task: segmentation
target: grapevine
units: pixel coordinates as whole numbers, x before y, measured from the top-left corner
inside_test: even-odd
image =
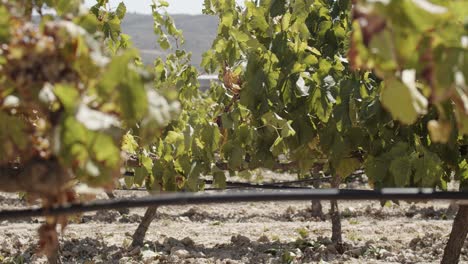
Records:
[[[402,159],[395,167],[402,168],[409,175],[412,170],[426,170],[425,174],[415,174],[413,181],[428,183],[431,169],[439,175],[444,174],[448,176],[453,173],[461,183],[460,190],[466,190],[467,179],[466,174],[466,155],[467,99],[468,52],[466,14],[459,11],[468,9],[468,3],[461,1],[405,1],[391,1],[387,3],[370,3],[370,1],[355,1],[355,7],[353,11],[354,27],[349,54],[352,67],[356,69],[372,69],[383,81],[380,97],[383,106],[391,113],[392,117],[404,124],[421,123],[419,133],[413,133],[420,137],[416,140],[417,146],[425,145],[423,160],[415,163],[409,156],[401,158],[410,158],[410,167]],[[462,246],[468,232],[466,226],[468,207],[461,206],[454,222],[452,231],[441,263],[454,263],[458,261]],[[382,164],[370,162],[377,169],[382,169]],[[440,164],[427,165],[431,160]],[[443,180],[441,188],[446,188]]]
[[[112,36],[115,29],[108,26],[123,17],[122,6],[114,12],[94,14],[82,12],[80,0],[64,5],[50,1],[42,2],[27,1],[26,5],[13,1],[2,1],[0,7],[1,19],[0,82],[0,120],[2,127],[0,134],[1,191],[27,192],[30,199],[40,198],[46,207],[77,201],[73,187],[77,181],[93,186],[110,188],[119,176],[122,162],[120,147],[122,139],[128,130],[136,131],[135,135],[144,135],[164,127],[177,112],[176,104],[168,115],[160,117],[162,103],[154,104],[157,100],[168,105],[166,99],[153,89],[147,87],[151,75],[135,63],[138,53],[124,44],[124,36],[119,41],[119,50],[115,49],[111,52],[104,44],[116,45],[117,40]],[[50,256],[55,255],[58,245],[57,233],[55,226],[60,223],[64,229],[67,220],[66,216],[50,217],[39,230],[41,251]],[[41,14],[39,24],[32,22],[32,9]],[[42,15],[42,9],[53,9],[58,16]],[[101,2],[93,8],[97,10],[106,3]],[[138,131],[133,129],[138,124]]]

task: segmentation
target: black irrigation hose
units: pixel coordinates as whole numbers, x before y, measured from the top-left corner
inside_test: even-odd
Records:
[[[306,183],[325,180],[329,180],[331,177],[326,176],[324,177],[312,179],[308,179],[293,181],[262,183],[256,184],[240,182],[226,181],[226,189],[250,188],[261,189],[308,189],[308,187],[294,186],[289,185],[295,184]],[[124,176],[130,177],[134,177],[134,173],[129,171],[124,173]],[[212,180],[204,180],[205,184],[212,185],[214,181]],[[205,190],[220,190],[220,188],[205,188]],[[139,190],[147,190],[145,189],[136,189]]]
[[[275,183],[265,183],[255,184],[240,182],[232,182],[228,181],[227,183],[226,181],[226,189],[250,188],[261,189],[271,189],[275,190],[288,189],[309,189],[308,187],[292,186],[287,185],[289,184]],[[205,184],[213,185],[213,180],[204,180]],[[219,188],[205,188],[205,190],[222,190]]]
[[[159,195],[133,199],[100,200],[88,203],[75,204],[47,209],[42,208],[17,210],[4,210],[0,211],[0,220],[16,218],[39,217],[37,216],[68,214],[88,212],[93,211],[154,206],[181,205],[197,204],[220,203],[247,202],[288,201],[311,200],[468,200],[468,192],[437,192],[432,189],[418,188],[389,188],[391,189],[373,190],[323,189],[319,189],[288,191],[258,191],[226,192],[210,194],[206,193],[183,193],[163,194]]]
[[[251,184],[239,182],[233,182],[232,186],[229,182],[225,188],[206,187],[202,190],[205,191],[211,191],[234,190],[243,190],[254,189],[275,190],[305,190],[310,189],[310,187],[304,186],[305,187],[297,186],[280,186],[271,184]],[[125,189],[114,189],[118,191],[122,190],[147,192],[150,191],[145,188],[133,188],[127,189],[123,188]],[[208,180],[204,183],[208,184],[211,184],[211,180]]]
[[[220,188],[210,187],[204,188],[204,191],[229,190],[240,189],[245,189],[249,188],[254,189],[280,190],[288,190],[294,189],[298,190],[311,189],[307,186],[291,186],[291,185],[312,183],[317,182],[328,181],[332,179],[332,176],[320,176],[322,177],[317,177],[298,180],[290,181],[270,182],[266,182],[254,184],[250,183],[243,182],[227,181],[225,188]],[[346,180],[353,180],[360,176],[364,174],[362,171],[356,171],[356,172],[347,177]],[[134,172],[127,171],[122,175],[130,177],[134,177]],[[144,188],[138,188],[136,189],[125,189],[123,190],[142,191],[149,191]],[[204,183],[208,185],[213,185],[214,181],[212,180],[205,179]]]
[[[274,182],[275,185],[283,185],[283,186],[296,184],[311,183],[319,181],[328,181],[332,179],[332,176],[322,176],[324,177],[312,178],[302,179],[300,180],[288,181]]]
[[[297,186],[283,185],[279,185],[275,183],[270,184],[270,183],[253,184],[249,183],[239,182],[226,182],[226,187],[224,188],[220,188],[210,187],[204,188],[204,191],[219,190],[247,189],[249,188],[254,189],[264,189],[277,190],[300,189],[310,189],[309,187],[305,186]],[[121,190],[142,191],[148,191],[147,189],[143,188],[136,188],[125,189],[125,188]],[[213,180],[204,180],[205,184],[211,185],[213,184]]]
[[[292,186],[290,185],[308,183],[320,181],[327,181],[333,178],[330,176],[324,176],[317,178],[311,178],[299,180],[290,181],[272,182],[267,182],[255,184],[249,183],[239,182],[227,181],[226,184],[227,187],[224,189],[250,188],[263,189],[308,189],[308,187],[300,186]],[[129,177],[134,177],[134,173],[130,171],[126,171],[123,175]],[[204,180],[205,184],[213,185],[213,180]],[[204,190],[217,190],[220,188],[208,188]]]
[[[308,189],[311,187],[303,186],[290,186],[297,184],[304,184],[316,182],[328,181],[332,179],[332,176],[322,176],[322,177],[297,180],[291,181],[269,182],[255,184],[239,182],[226,181],[227,189],[247,188],[266,189]],[[346,178],[348,179],[354,179],[363,174],[353,174]],[[213,180],[205,180],[205,184],[213,184]],[[212,189],[217,189],[216,187]],[[209,189],[204,189],[207,190]]]

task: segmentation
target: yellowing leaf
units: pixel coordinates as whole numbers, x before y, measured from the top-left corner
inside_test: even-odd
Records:
[[[361,162],[358,159],[354,158],[344,158],[346,159],[341,159],[335,169],[336,174],[343,179],[351,174],[361,166]]]
[[[124,135],[122,142],[122,150],[127,152],[131,154],[136,154],[136,152],[138,148],[138,144],[133,136],[129,133],[128,133]]]
[[[433,142],[440,143],[447,143],[449,140],[452,129],[450,122],[445,120],[438,120],[440,121],[434,120],[432,120],[428,122],[427,127],[430,133],[431,139]]]
[[[396,119],[400,121],[405,124],[410,124],[414,123],[417,119],[419,114],[422,114],[426,112],[427,104],[427,99],[424,98],[415,87],[409,87],[405,85],[400,81],[395,78],[387,78],[385,82],[381,96],[381,101],[384,106],[392,115]]]

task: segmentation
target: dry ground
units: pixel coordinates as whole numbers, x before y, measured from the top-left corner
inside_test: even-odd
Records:
[[[399,205],[388,203],[382,207],[379,202],[365,201],[361,202],[341,201],[343,237],[346,242],[347,251],[343,254],[338,254],[328,238],[331,234],[331,225],[328,218],[324,221],[312,218],[309,211],[310,202],[280,202],[160,207],[158,217],[152,224],[146,238],[146,245],[142,248],[130,248],[131,236],[143,214],[145,209],[135,209],[124,215],[111,211],[89,213],[77,218],[67,227],[65,232],[61,237],[61,263],[439,263],[454,218],[447,213],[448,202],[437,202],[410,204],[403,202]],[[0,223],[0,263],[44,263],[45,259],[35,254],[37,240],[36,231],[43,219],[33,219],[5,221]],[[12,194],[0,193],[0,209],[21,207],[25,205]],[[145,195],[145,192],[125,191],[116,191],[117,196],[132,197]],[[468,263],[468,243],[465,243],[461,263]],[[328,212],[329,202],[323,202],[325,214]]]

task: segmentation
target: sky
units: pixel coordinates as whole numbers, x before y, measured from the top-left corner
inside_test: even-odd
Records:
[[[168,12],[172,14],[201,14],[203,5],[203,0],[166,0],[169,4]],[[144,13],[148,14],[151,13],[151,8],[152,0],[109,0],[111,7],[117,7],[118,4],[123,1],[127,8],[127,12],[131,12]],[[95,4],[97,0],[85,0],[85,4],[89,7]],[[241,1],[239,0],[238,2],[243,2],[243,0]]]

